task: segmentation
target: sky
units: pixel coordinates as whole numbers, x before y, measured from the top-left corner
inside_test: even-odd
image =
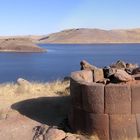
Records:
[[[113,29],[140,28],[140,0],[0,0],[0,36],[3,35],[42,35],[60,31],[61,30],[75,28],[95,28],[108,29],[106,30]]]

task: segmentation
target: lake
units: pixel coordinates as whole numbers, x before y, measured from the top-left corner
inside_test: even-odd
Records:
[[[140,64],[140,44],[106,44],[86,45],[71,45],[45,44],[41,44],[40,46],[48,49],[48,52],[42,53],[0,53],[0,83],[7,82],[15,82],[17,78],[21,77],[26,79],[32,81],[46,82],[64,78],[64,77],[69,75],[73,71],[79,70],[80,68],[80,61],[84,59],[91,63],[91,64],[95,65],[99,67],[103,67],[112,63],[118,60],[123,60],[127,62],[136,63]]]

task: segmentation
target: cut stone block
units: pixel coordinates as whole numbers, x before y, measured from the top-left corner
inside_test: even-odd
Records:
[[[140,114],[136,114],[136,119],[137,131],[138,138],[140,139]]]
[[[88,112],[91,112],[96,114],[97,113],[104,113],[104,85],[102,84],[95,83],[91,85],[86,85],[82,86],[82,94],[83,110],[84,110]]]
[[[129,85],[125,84],[110,84],[106,86],[105,87],[105,113],[110,114],[131,114],[131,89]]]
[[[94,69],[93,72],[93,81],[96,82],[100,81],[104,79],[104,76],[103,69],[101,69],[97,68],[99,69]]]
[[[69,123],[72,130],[76,132],[80,131],[85,132],[86,130],[85,131],[86,125],[86,119],[85,115],[87,113],[82,110],[77,108],[72,107],[70,110],[68,117]]]
[[[78,108],[83,108],[82,105],[82,86],[79,82],[75,81],[71,78],[70,83],[70,87],[71,101],[72,105],[77,107]]]
[[[69,122],[72,129],[72,130],[77,131],[79,131],[87,134],[96,136],[101,140],[109,140],[109,120],[108,115],[104,114],[95,114],[86,112],[82,110],[76,108],[72,108],[70,113],[69,116]]]
[[[136,122],[135,115],[110,115],[110,140],[137,140],[137,131]]]
[[[132,112],[133,114],[137,114],[140,113],[140,84],[133,84],[131,85],[132,97]]]
[[[99,114],[87,113],[86,116],[86,132],[89,134],[91,134],[98,137],[99,139],[100,140],[109,140],[109,118],[107,114]]]

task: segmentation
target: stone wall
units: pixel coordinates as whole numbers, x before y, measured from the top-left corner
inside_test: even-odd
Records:
[[[72,129],[77,132],[78,131],[91,135],[96,135],[101,140],[138,140],[140,137],[140,84],[139,80],[129,83],[123,83],[115,84],[111,83],[106,85],[100,83],[96,83],[92,82],[93,80],[92,72],[84,70],[82,71],[75,72],[71,74],[70,90],[71,96],[71,109],[69,115],[69,122]]]

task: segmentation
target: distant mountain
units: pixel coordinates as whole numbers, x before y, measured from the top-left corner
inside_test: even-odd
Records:
[[[45,51],[45,50],[33,43],[31,39],[24,37],[0,37],[0,52],[41,52]]]
[[[60,32],[55,33],[45,36],[39,38],[38,41],[40,43],[60,43],[65,44],[63,43],[70,44],[84,44],[101,43],[140,43],[140,29],[136,29],[120,30],[109,30],[93,29],[81,28],[77,28],[79,29],[74,29],[64,30]]]

